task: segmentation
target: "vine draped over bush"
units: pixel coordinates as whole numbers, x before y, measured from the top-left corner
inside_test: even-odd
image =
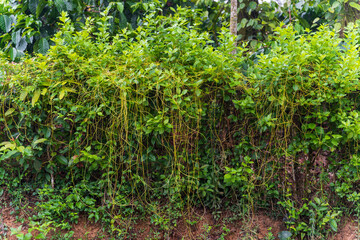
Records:
[[[98,202],[102,201],[114,218],[125,208],[133,205],[135,201],[166,200],[180,208],[186,203],[217,208],[226,201],[238,201],[245,209],[268,207],[273,203],[279,203],[288,218],[289,228],[296,234],[326,234],[329,226],[336,231],[338,212],[328,207],[353,203],[358,212],[357,201],[360,197],[355,183],[359,183],[358,162],[359,111],[358,96],[360,67],[357,28],[349,29],[344,39],[326,27],[321,27],[318,32],[301,35],[290,27],[279,28],[268,55],[260,55],[255,64],[249,60],[246,48],[239,48],[236,56],[231,55],[234,40],[225,30],[219,37],[219,48],[213,48],[209,35],[199,30],[200,21],[191,23],[185,20],[187,15],[194,15],[193,10],[180,9],[173,17],[149,15],[142,26],[133,31],[124,29],[119,35],[110,38],[106,15],[96,22],[89,17],[82,31],[77,31],[64,13],[61,18],[62,28],[54,38],[48,54],[25,59],[18,64],[8,62],[2,57],[0,68],[1,113],[0,118],[1,166],[9,177],[16,175],[15,168],[24,173],[22,181],[37,181],[42,188],[46,183],[65,194],[67,204],[55,213],[41,216],[45,218],[63,217],[73,220],[66,212],[87,211],[96,219],[107,211],[95,211]],[[45,196],[49,189],[45,188],[38,193]],[[84,205],[74,204],[81,198]],[[329,202],[330,197],[341,201]],[[45,203],[39,207],[49,208]]]

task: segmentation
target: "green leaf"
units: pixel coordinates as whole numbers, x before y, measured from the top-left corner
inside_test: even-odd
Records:
[[[39,234],[34,238],[37,239],[44,239],[47,237],[43,234],[45,233],[41,233]]]
[[[335,1],[332,6],[333,10],[334,9],[340,6],[340,3],[337,1]]]
[[[14,108],[12,108],[8,109],[5,113],[5,116],[8,116],[12,114],[15,110]]]
[[[33,166],[36,171],[39,172],[41,168],[41,164],[42,165],[40,161],[36,159],[37,160],[34,160]]]
[[[7,142],[2,142],[0,145],[0,146],[4,146],[0,149],[0,151],[6,150],[4,149],[9,149],[14,150],[16,148],[16,144],[13,142],[9,142],[5,141]]]
[[[17,50],[16,54],[16,58],[18,58],[18,59],[24,56],[25,55],[22,51],[18,50]]]
[[[64,22],[68,21],[68,17],[67,12],[61,12],[61,17],[59,19],[62,23],[66,23]]]
[[[341,28],[341,24],[339,23],[335,23],[334,25],[334,29],[337,33]]]
[[[44,55],[45,55],[48,50],[49,50],[49,44],[48,42],[45,38],[41,38],[38,43],[38,52]]]
[[[17,50],[15,48],[11,48],[9,52],[10,59],[13,61],[15,61],[15,60],[17,56]]]
[[[28,91],[27,90],[23,90],[20,94],[19,100],[20,99],[22,101],[24,101],[28,93]]]
[[[32,100],[32,106],[34,107],[39,98],[41,93],[40,89],[37,89],[34,94]]]
[[[63,98],[65,94],[65,90],[63,87],[60,92],[59,97],[60,100],[63,99]]]
[[[127,25],[127,19],[124,13],[120,13],[120,28],[125,28]]]
[[[85,198],[84,202],[88,205],[93,205],[95,201],[93,199],[86,197],[88,198]]]
[[[3,160],[8,159],[17,153],[19,153],[19,151],[17,150],[13,150],[11,151],[10,151],[5,154],[1,156],[0,160]]]
[[[67,10],[67,8],[65,2],[62,0],[54,0],[55,5],[57,10],[58,10],[59,13],[66,12]]]
[[[307,22],[308,21],[303,18],[300,18],[299,16],[299,20],[301,24],[304,28],[310,28],[311,27],[309,23]]]
[[[44,133],[44,135],[47,139],[48,138],[50,137],[52,132],[50,126],[48,129],[47,127]]]
[[[248,19],[244,18],[243,18],[240,23],[241,24],[238,24],[237,30],[241,30],[240,29],[245,27],[248,21]]]
[[[22,52],[26,50],[27,46],[26,37],[22,37],[24,38],[21,38],[19,42],[16,46],[17,50]]]
[[[39,139],[33,142],[33,146],[35,146],[40,143],[42,143],[48,140],[46,138],[42,138],[40,139]]]
[[[225,174],[224,177],[224,182],[227,183],[231,182],[232,176],[231,174]]]
[[[67,158],[61,155],[59,156],[56,157],[56,158],[59,162],[60,163],[64,165],[68,165],[68,161]]]
[[[17,228],[11,228],[11,235],[18,235],[16,234],[21,233],[22,225],[21,225]]]
[[[29,5],[28,5],[30,12],[34,15],[35,15],[37,10],[38,0],[29,0]]]
[[[12,42],[16,45],[18,45],[21,39],[21,30],[19,30],[17,31],[12,33]]]
[[[46,1],[44,0],[40,0],[37,6],[36,11],[36,18],[40,18],[39,17],[43,10],[46,5]]]
[[[198,96],[198,98],[201,94],[201,90],[200,89],[196,89],[195,92],[196,96]]]
[[[354,2],[350,2],[349,5],[354,8],[355,8],[360,11],[360,5],[359,4]]]
[[[43,95],[44,96],[47,92],[47,88],[45,88],[41,91],[41,95]]]
[[[313,130],[314,128],[315,130],[316,124],[312,123],[311,123],[309,125],[308,123],[308,128]]]
[[[283,231],[279,233],[278,236],[280,240],[285,240],[290,239],[290,238],[292,235],[292,233],[288,231]]]
[[[255,10],[257,6],[256,2],[252,1],[249,3],[249,7],[251,10]]]
[[[335,219],[331,219],[329,223],[330,223],[330,226],[333,231],[337,232],[337,221],[336,223]]]
[[[25,240],[31,240],[32,236],[32,234],[28,232],[28,233],[25,234],[24,239]]]
[[[115,3],[117,4],[117,8],[120,13],[122,13],[124,9],[124,7],[123,3],[119,2]]]
[[[6,33],[10,31],[11,27],[11,24],[12,22],[10,17],[6,15],[1,15],[0,18],[0,27],[2,31],[6,32]]]
[[[66,10],[68,11],[72,11],[74,8],[74,4],[72,2],[68,1],[64,1],[65,7],[66,5]]]

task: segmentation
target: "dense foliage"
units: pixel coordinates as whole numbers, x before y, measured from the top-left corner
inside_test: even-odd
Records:
[[[40,0],[26,0],[21,3],[13,0],[7,0],[0,3],[0,46],[12,61],[18,61],[26,53],[40,53],[45,54],[53,43],[51,39],[60,28],[59,19],[62,11],[67,12],[70,19],[75,23],[74,27],[79,31],[88,17],[98,18],[103,14],[108,15],[109,33],[112,37],[124,28],[135,29],[143,24],[143,19],[148,13],[166,16],[174,13],[178,7],[190,7],[197,10],[202,10],[201,19],[201,29],[210,33],[215,46],[219,44],[217,37],[221,33],[221,29],[229,20],[229,1],[225,0],[214,1],[204,0],[150,0],[138,1],[134,0],[122,1],[102,1],[58,0],[54,1]],[[282,22],[286,24],[293,24],[298,31],[308,28],[314,30],[323,23],[328,23],[338,29],[345,27],[349,22],[357,20],[358,13],[360,6],[356,1],[340,0],[336,1],[320,0],[305,1],[301,0],[291,1],[290,6],[286,1],[282,6],[274,1],[265,1],[261,2],[254,0],[240,0],[238,12],[238,40],[249,41],[253,49],[264,49],[274,29]],[[192,21],[192,16],[188,15],[188,20]]]
[[[109,3],[104,10],[78,21],[70,10],[61,14],[52,33],[45,36],[41,34],[30,43],[18,22],[7,30],[4,15],[0,16],[0,27],[7,32],[3,37],[12,35],[10,46],[16,49],[26,40],[26,45],[22,52],[37,41],[47,44],[47,49],[36,54],[13,58],[19,62],[8,62],[8,47],[0,58],[0,183],[6,191],[17,199],[21,199],[23,191],[37,196],[37,215],[32,217],[34,229],[40,231],[38,238],[45,238],[52,228],[70,229],[70,223],[77,221],[81,213],[86,213],[89,218],[106,223],[114,237],[121,239],[131,233],[126,221],[149,215],[152,224],[169,234],[186,207],[204,206],[215,213],[227,207],[248,214],[260,209],[272,209],[283,218],[289,232],[282,232],[281,239],[289,239],[289,235],[313,239],[317,237],[326,239],[331,231],[336,233],[342,212],[359,215],[360,184],[358,147],[360,113],[358,96],[360,67],[358,28],[352,23],[336,27],[319,25],[306,28],[305,17],[312,23],[331,19],[329,15],[314,19],[306,14],[314,10],[320,16],[326,6],[315,0],[313,5],[297,5],[298,9],[306,8],[307,12],[291,24],[280,23],[281,13],[275,20],[274,27],[264,23],[256,28],[263,30],[267,38],[249,36],[249,40],[270,40],[260,44],[241,45],[233,56],[235,38],[216,20],[217,31],[205,27],[204,11],[191,8],[168,9],[170,14],[166,16],[154,11],[142,16],[136,27],[113,25],[115,17],[109,13],[120,14],[127,8],[117,3]],[[164,6],[153,4],[154,9],[165,11]],[[260,5],[249,6],[246,11],[252,11]],[[267,26],[275,32],[268,36]],[[47,12],[44,6],[38,17]],[[268,47],[264,55],[263,43]],[[247,31],[252,32],[250,24]]]
[[[51,1],[43,0],[26,0],[20,3],[16,1],[6,1],[0,4],[0,47],[5,50],[9,58],[13,61],[17,61],[27,52],[32,53],[32,52],[45,54],[53,43],[51,39],[59,29],[59,18],[62,12],[67,12],[69,17],[76,23],[74,27],[79,31],[88,17],[98,18],[103,14],[109,16],[108,21],[109,26],[108,31],[112,36],[124,28],[135,29],[142,24],[142,19],[149,13],[161,15],[167,15],[174,12],[178,6],[188,6],[197,9],[205,9],[203,16],[203,24],[202,28],[213,32],[215,39],[221,26],[218,23],[224,11],[225,4],[221,2],[218,4],[211,1],[199,1],[197,5],[191,1],[173,0],[169,1],[153,0],[138,1],[134,0],[122,1],[98,1],[62,0]],[[193,18],[190,14],[188,17]]]

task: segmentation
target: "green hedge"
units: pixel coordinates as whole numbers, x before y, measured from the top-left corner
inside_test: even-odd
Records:
[[[259,56],[256,62],[250,60],[251,53],[245,48],[238,48],[238,55],[231,55],[234,40],[225,30],[219,37],[221,44],[215,50],[208,34],[198,31],[198,23],[187,23],[185,16],[191,14],[191,10],[182,9],[172,17],[148,17],[136,31],[125,30],[113,38],[109,37],[106,17],[95,21],[90,19],[79,33],[65,15],[61,16],[62,27],[53,40],[55,44],[46,56],[28,57],[19,64],[11,63],[2,58],[0,69],[1,112],[0,116],[1,168],[10,179],[20,172],[25,176],[22,180],[60,188],[81,182],[89,183],[93,192],[97,190],[100,195],[92,194],[93,200],[86,200],[93,205],[103,197],[112,209],[123,206],[123,199],[135,198],[144,200],[167,199],[172,203],[186,202],[195,205],[203,204],[212,208],[218,208],[228,201],[236,201],[245,208],[267,208],[273,204],[277,205],[288,218],[287,223],[293,233],[306,235],[327,234],[329,226],[336,231],[339,212],[329,208],[351,206],[350,210],[359,211],[358,141],[360,134],[358,96],[360,66],[357,29],[349,29],[343,37],[324,26],[314,33],[299,34],[290,27],[280,28],[272,41],[270,54]]]

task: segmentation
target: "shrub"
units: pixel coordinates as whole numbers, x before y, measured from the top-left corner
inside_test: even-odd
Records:
[[[358,95],[360,66],[357,29],[351,27],[346,31],[344,39],[340,37],[338,33],[325,26],[320,27],[317,32],[300,35],[290,26],[285,28],[279,28],[273,42],[271,52],[266,55],[260,55],[257,64],[250,66],[247,72],[247,81],[238,81],[233,84],[242,89],[243,93],[233,100],[236,108],[245,115],[245,119],[249,123],[244,134],[251,137],[251,142],[257,149],[253,153],[253,167],[257,172],[252,183],[266,189],[263,193],[271,198],[275,196],[268,191],[270,185],[276,182],[283,193],[280,197],[294,205],[295,212],[301,210],[307,203],[311,199],[318,194],[322,196],[333,196],[332,186],[341,182],[346,185],[351,184],[348,180],[335,180],[334,172],[338,168],[344,168],[343,163],[347,167],[352,165],[348,159],[355,159],[352,155],[357,153],[358,137],[357,122],[359,107]],[[308,230],[304,228],[301,232],[310,234]],[[338,177],[345,177],[345,174],[338,173]],[[334,189],[340,193],[340,187]],[[331,214],[334,218],[339,214]],[[342,162],[338,159],[347,159]]]
[[[294,234],[306,235],[323,234],[330,228],[336,230],[336,218],[340,213],[330,208],[355,202],[358,198],[357,143],[359,135],[358,122],[359,55],[357,29],[347,29],[344,39],[327,27],[320,27],[316,33],[298,34],[291,26],[277,29],[269,55],[260,55],[255,63],[246,58],[252,53],[243,48],[238,48],[238,55],[231,55],[234,39],[225,31],[219,37],[221,44],[215,49],[208,34],[199,31],[200,20],[187,21],[189,15],[195,15],[192,10],[180,9],[173,17],[150,16],[135,30],[125,29],[115,37],[109,36],[107,16],[94,20],[89,17],[82,31],[77,31],[65,14],[61,17],[62,27],[55,37],[47,55],[26,58],[19,64],[10,63],[1,58],[0,72],[1,110],[0,120],[1,162],[8,175],[15,175],[14,168],[23,173],[23,180],[36,181],[42,186],[48,184],[56,190],[45,188],[39,193],[50,202],[40,204],[42,214],[52,221],[62,218],[76,221],[78,212],[85,211],[97,220],[105,212],[104,208],[98,209],[96,205],[102,203],[111,213],[114,221],[127,214],[134,214],[133,203],[139,212],[157,211],[153,205],[145,211],[137,200],[151,200],[163,205],[169,203],[164,215],[155,213],[151,221],[169,231],[183,204],[203,204],[212,208],[221,208],[225,200],[240,202],[244,208],[267,207],[278,202],[279,210],[295,216],[287,222],[290,228],[293,224],[301,227],[291,228]],[[338,203],[326,200],[336,196],[345,200]],[[61,210],[54,214],[54,208],[61,205]],[[64,197],[48,196],[57,192]],[[123,233],[119,227],[111,226],[117,231]],[[63,206],[64,198],[68,204]]]
[[[220,50],[213,48],[208,33],[199,33],[196,21],[192,26],[184,19],[194,11],[183,9],[172,17],[150,17],[135,31],[125,30],[117,36],[110,39],[107,29],[107,17],[103,16],[99,21],[89,19],[82,31],[78,32],[65,14],[61,17],[62,29],[56,34],[48,54],[25,59],[21,64],[6,63],[2,65],[1,98],[2,112],[1,125],[4,130],[0,137],[2,142],[2,161],[31,173],[30,177],[52,185],[65,181],[97,180],[111,198],[123,183],[136,195],[148,198],[152,191],[163,197],[196,194],[203,180],[199,175],[204,163],[211,164],[216,156],[217,151],[209,152],[207,159],[201,159],[202,147],[219,143],[213,140],[218,131],[215,126],[223,113],[219,107],[225,91],[224,87],[235,74],[231,66],[241,64],[243,57],[233,58],[230,54],[233,45],[227,32],[222,35],[223,43]],[[204,135],[206,127],[211,129]]]

